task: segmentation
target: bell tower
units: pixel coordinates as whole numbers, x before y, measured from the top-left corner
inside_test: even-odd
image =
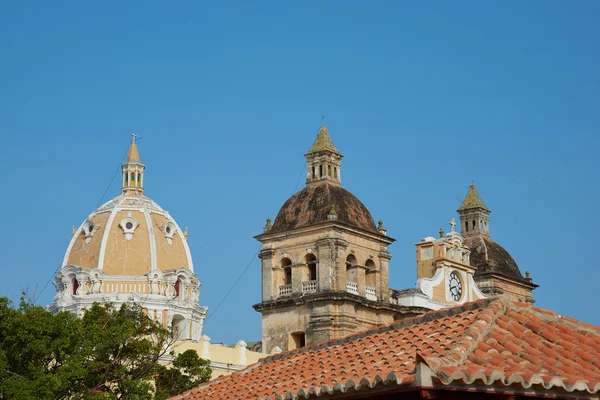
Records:
[[[342,337],[358,331],[388,323],[407,315],[414,315],[425,310],[401,306],[391,301],[388,275],[390,255],[387,247],[395,241],[387,233],[381,221],[377,227],[369,211],[359,199],[341,186],[340,172],[342,155],[333,144],[327,129],[323,126],[319,130],[315,141],[305,156],[307,169],[306,186],[288,199],[280,209],[273,224],[268,218],[262,234],[255,237],[263,244],[260,254],[262,265],[262,302],[253,306],[262,316],[262,332],[263,350],[268,353],[298,348],[309,344]]]

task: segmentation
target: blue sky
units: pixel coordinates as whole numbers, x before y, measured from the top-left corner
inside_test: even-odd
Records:
[[[415,2],[187,2],[1,2],[0,6],[0,133],[4,149],[0,158],[2,279],[0,293],[16,300],[23,288],[40,291],[61,262],[72,232],[100,202],[120,194],[119,174],[102,198],[128,145],[130,132],[138,133],[141,158],[147,166],[145,193],[171,212],[179,224],[190,228],[189,242],[198,275],[202,282],[201,303],[213,311],[260,246],[252,237],[261,232],[266,217],[274,218],[283,202],[303,185],[304,156],[323,120],[343,155],[343,186],[358,196],[398,241],[391,246],[390,283],[395,289],[415,286],[414,243],[448,225],[473,180],[491,211],[491,237],[511,252],[523,272],[528,270],[540,288],[535,291],[538,306],[591,323],[600,324],[597,295],[600,272],[595,234],[600,226],[598,207],[599,184],[600,62],[600,3],[595,1]],[[260,315],[250,307],[260,300],[260,262],[255,258],[244,278],[206,324],[204,331],[216,342],[260,339]],[[39,297],[40,304],[51,303],[55,288],[50,284]]]

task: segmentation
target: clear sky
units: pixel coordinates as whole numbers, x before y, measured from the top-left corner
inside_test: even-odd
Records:
[[[146,165],[145,193],[171,212],[180,225],[189,227],[189,241],[197,274],[202,281],[201,303],[213,311],[260,247],[252,236],[261,233],[266,217],[274,218],[284,201],[304,185],[304,156],[324,119],[337,148],[344,154],[342,184],[364,202],[376,220],[381,219],[396,243],[391,246],[390,283],[393,288],[415,287],[415,243],[447,226],[473,180],[491,211],[491,237],[511,252],[523,272],[528,271],[540,288],[535,291],[538,306],[599,325],[598,296],[600,268],[598,240],[594,237],[600,226],[600,185],[598,161],[600,113],[600,3],[596,1],[541,1],[365,2],[340,1],[288,2],[244,1],[110,2],[16,1],[0,3],[0,181],[2,218],[0,294],[17,300],[21,289],[40,290],[60,265],[71,236],[71,225],[79,225],[101,202],[120,194],[120,174],[102,197],[127,148],[131,132],[138,133],[141,158]],[[261,339],[260,315],[250,307],[260,301],[260,263],[255,258],[244,277],[216,313],[210,316],[203,331],[216,342]],[[38,298],[40,304],[51,303],[55,290],[51,283]]]

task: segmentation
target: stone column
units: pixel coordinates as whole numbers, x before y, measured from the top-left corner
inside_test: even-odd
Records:
[[[389,297],[389,262],[391,259],[391,255],[386,251],[378,254],[380,267],[380,271],[379,275],[378,286],[376,287],[377,295],[378,300],[388,301]]]
[[[327,239],[317,241],[316,256],[317,254],[317,264],[318,272],[317,270],[318,287],[319,291],[327,290],[331,290],[333,281],[332,277],[333,267],[333,243]]]
[[[356,266],[356,272],[355,270],[356,277],[356,281],[359,295],[363,297],[366,297],[366,287],[365,289],[366,283],[366,267],[362,266]]]
[[[278,295],[278,288],[274,287],[277,285],[276,279],[273,268],[273,257],[276,252],[272,249],[265,249],[263,248],[260,253],[259,257],[262,263],[262,301],[268,301],[272,299]]]
[[[292,266],[292,293],[300,293],[302,290],[302,282],[303,276],[302,272],[303,264],[296,264]]]

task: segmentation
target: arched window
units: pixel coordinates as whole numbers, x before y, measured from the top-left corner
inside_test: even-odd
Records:
[[[73,276],[72,282],[72,286],[73,290],[72,294],[75,295],[77,295],[77,291],[79,286],[78,280],[74,277]]]
[[[136,174],[132,173],[130,175],[130,180],[131,184],[134,184],[135,180],[135,175]]]
[[[472,225],[473,230],[474,230],[478,229],[476,227],[476,222],[474,219]]]
[[[178,279],[175,284],[174,287],[175,292],[175,296],[178,297],[180,296],[180,280]]]
[[[372,259],[368,259],[365,263],[365,266],[370,270],[375,270],[376,268],[375,263]]]
[[[327,175],[331,177],[332,176],[331,173],[331,167],[329,164],[327,170]]]
[[[469,231],[468,226],[468,221],[465,221],[465,232],[468,232]]]
[[[283,258],[281,261],[281,265],[284,270],[284,284],[287,285],[292,284],[292,277],[291,260],[288,258]]]
[[[354,254],[349,254],[346,259],[346,264],[347,268],[352,266],[357,265],[357,260]]]
[[[319,177],[323,177],[323,167],[321,164],[319,167]]]
[[[310,253],[305,256],[305,262],[308,266],[309,272],[309,280],[317,280],[317,268],[316,263],[317,263],[315,254]]]
[[[315,179],[316,177],[316,166],[313,165],[312,170],[312,178]]]
[[[334,167],[334,176],[337,180],[338,178],[337,167]]]

